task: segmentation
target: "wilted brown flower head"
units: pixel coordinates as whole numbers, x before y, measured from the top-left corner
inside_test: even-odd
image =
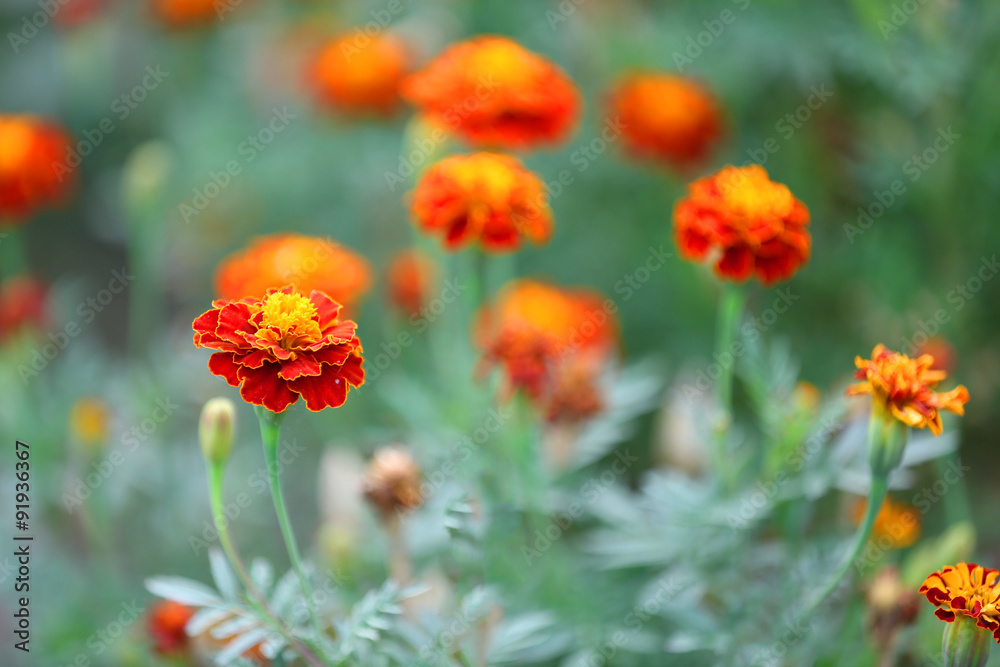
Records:
[[[395,512],[415,509],[423,503],[420,490],[421,470],[411,455],[400,447],[383,447],[376,452],[367,469],[363,483],[364,495],[383,515],[389,515]]]

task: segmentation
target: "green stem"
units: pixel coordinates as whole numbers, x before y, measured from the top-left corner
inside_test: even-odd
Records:
[[[715,425],[713,454],[717,473],[727,488],[731,483],[731,468],[725,449],[725,436],[733,421],[732,395],[733,391],[733,377],[736,360],[733,348],[736,341],[746,297],[744,291],[738,286],[727,284],[720,299],[717,320],[715,361],[721,365],[721,374],[715,384],[716,396],[719,412],[719,417]]]
[[[224,513],[223,488],[224,464],[220,463],[215,464],[209,463],[209,475],[210,501],[213,520],[223,549],[231,565],[248,591],[250,604],[272,627],[276,631],[287,639],[299,652],[305,660],[315,667],[323,667],[323,663],[291,633],[272,613],[250,577],[243,562],[235,548]]]
[[[259,419],[270,488],[275,509],[286,548],[293,567],[299,580],[313,629],[318,640],[322,635],[315,609],[312,589],[304,570],[285,504],[280,483],[278,453],[280,438],[280,425],[283,415],[274,413],[262,407],[257,407],[256,412]]]
[[[28,266],[27,255],[21,230],[17,227],[5,227],[0,220],[0,278],[10,278],[25,272]]]
[[[856,534],[855,540],[850,550],[834,574],[813,600],[806,608],[806,614],[811,615],[818,607],[838,586],[848,572],[870,537],[877,516],[881,508],[888,490],[888,474],[883,475],[873,475],[865,516]]]

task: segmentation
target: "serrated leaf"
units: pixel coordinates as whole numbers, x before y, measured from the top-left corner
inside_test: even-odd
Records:
[[[233,601],[237,600],[239,587],[237,579],[224,554],[221,550],[212,548],[209,552],[209,559],[212,577],[215,584],[222,596],[228,600]]]
[[[270,629],[258,627],[234,639],[226,645],[226,647],[215,656],[215,663],[221,665],[228,665],[241,656],[246,652],[269,637],[271,633]]]
[[[186,633],[192,636],[198,635],[203,633],[213,626],[228,618],[232,615],[231,611],[225,608],[205,607],[197,611],[188,622],[186,626]]]

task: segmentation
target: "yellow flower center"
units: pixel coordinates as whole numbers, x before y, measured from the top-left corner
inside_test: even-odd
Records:
[[[744,168],[731,168],[724,171],[719,180],[719,184],[724,200],[733,211],[748,216],[772,214],[783,217],[789,214],[793,205],[793,197],[786,186],[772,182],[762,168],[755,166],[749,166]]]
[[[322,334],[317,318],[317,308],[306,296],[294,293],[274,292],[266,297],[259,307],[262,317],[258,336],[277,342],[287,349],[299,344],[314,342],[320,339]]]

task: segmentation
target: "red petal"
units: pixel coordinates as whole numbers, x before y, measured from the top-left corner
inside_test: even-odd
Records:
[[[935,615],[940,619],[944,621],[951,622],[955,621],[955,613],[951,611],[944,609],[935,609]]]
[[[194,339],[195,346],[200,347],[211,343],[218,342],[218,337],[214,334],[218,325],[219,313],[218,309],[213,308],[195,319],[192,325],[195,332]]]
[[[353,348],[347,344],[339,344],[324,348],[312,353],[312,357],[319,363],[340,366],[344,364],[351,355]]]
[[[304,354],[300,354],[293,360],[285,361],[281,363],[281,369],[278,374],[282,378],[286,380],[293,380],[303,376],[320,376],[322,369],[320,363],[311,357]]]
[[[745,245],[736,245],[726,249],[716,265],[717,271],[723,276],[734,280],[740,282],[747,280],[750,276],[754,267],[754,257],[753,253],[749,247]]]
[[[365,378],[365,372],[362,366],[363,362],[363,358],[359,355],[352,355],[341,367],[340,372],[342,377],[344,377],[349,383],[355,387],[359,387],[364,384]]]
[[[290,382],[289,386],[303,397],[309,410],[314,411],[319,411],[327,407],[340,407],[345,402],[348,391],[348,382],[341,374],[341,367],[333,366],[324,366],[322,376],[304,376]]]
[[[215,333],[218,338],[228,342],[237,347],[247,347],[248,343],[244,334],[254,335],[256,330],[248,321],[250,314],[249,307],[243,303],[234,302],[227,304],[221,309]]]
[[[327,327],[334,323],[339,316],[342,306],[336,301],[323,292],[317,290],[313,290],[310,295],[309,299],[316,308],[318,313],[318,322],[321,330],[325,331]]]
[[[240,382],[238,375],[239,364],[235,360],[235,354],[231,352],[216,352],[209,357],[208,367],[211,373],[218,376],[224,377],[231,386],[238,386]]]
[[[279,377],[280,365],[276,363],[265,363],[260,369],[254,369],[243,366],[239,367],[238,376],[242,382],[240,393],[244,400],[255,405],[262,405],[273,412],[281,412],[298,399],[298,394],[289,388],[289,383]]]

